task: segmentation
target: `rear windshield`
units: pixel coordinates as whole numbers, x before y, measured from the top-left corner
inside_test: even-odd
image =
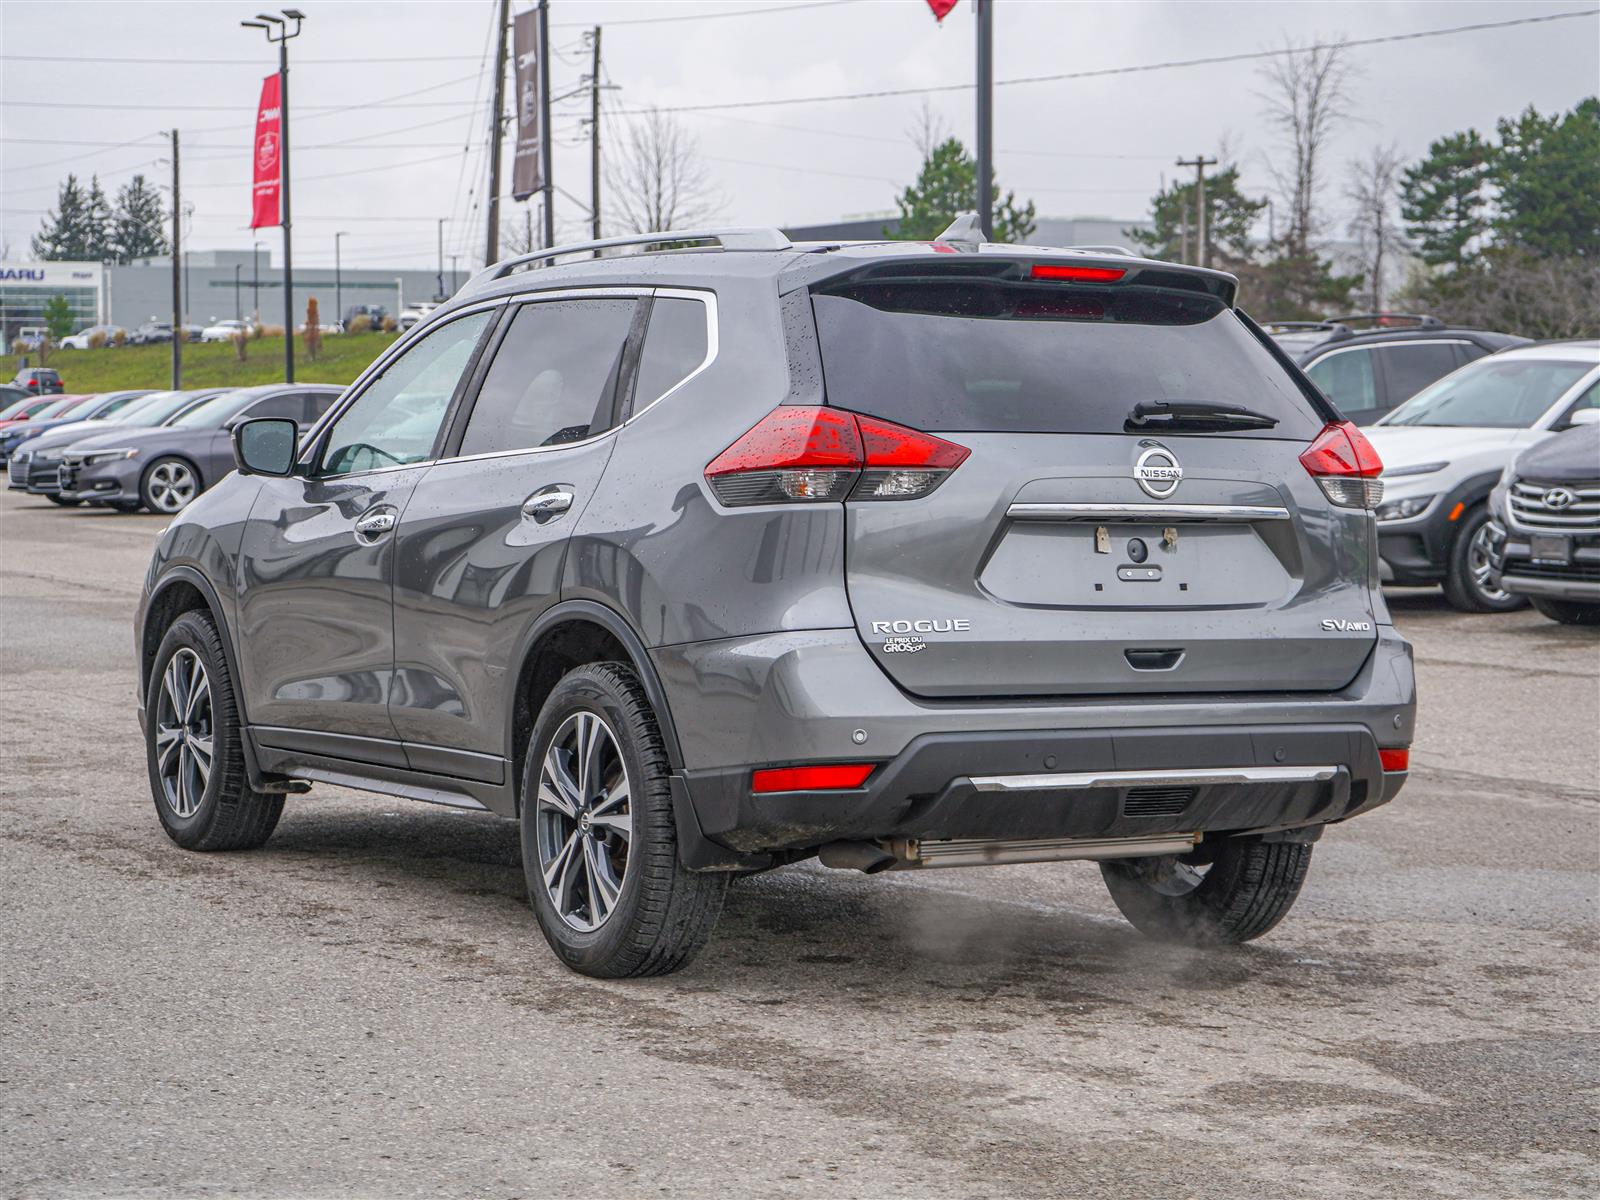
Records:
[[[1212,296],[1145,287],[1062,287],[1026,282],[960,280],[947,283],[865,281],[813,295],[828,403],[923,430],[945,432],[1121,433],[1135,404],[1165,401],[1242,406],[1277,421],[1273,428],[1232,431],[1227,435],[1311,440],[1323,424],[1288,373],[1224,303]]]

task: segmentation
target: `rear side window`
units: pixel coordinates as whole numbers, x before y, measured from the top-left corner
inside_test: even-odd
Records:
[[[1327,355],[1306,368],[1307,374],[1345,415],[1379,407],[1371,353],[1367,350],[1350,350]]]
[[[1394,406],[1406,400],[1431,383],[1454,370],[1457,365],[1454,345],[1450,343],[1400,343],[1377,348],[1374,352],[1381,358],[1385,374],[1389,405]]]
[[[1243,406],[1277,420],[1275,428],[1229,433],[1238,436],[1311,440],[1322,426],[1293,379],[1223,301],[1208,295],[1141,286],[1065,287],[1038,281],[952,280],[934,282],[864,281],[813,296],[828,403],[927,431],[1121,434],[1135,404],[1163,401],[1208,402]]]
[[[671,297],[655,299],[651,310],[633,395],[632,412],[638,412],[661,397],[702,365],[708,352],[707,306],[699,301]]]
[[[616,384],[637,301],[630,299],[582,299],[529,303],[520,308],[499,347],[484,379],[463,436],[460,455],[562,445],[587,439],[612,428]]]

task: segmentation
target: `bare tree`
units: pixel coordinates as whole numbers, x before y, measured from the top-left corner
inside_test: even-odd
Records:
[[[725,202],[699,157],[697,142],[671,115],[653,109],[629,123],[606,170],[609,206],[614,206],[621,223],[634,233],[690,227],[717,216]]]
[[[1372,311],[1382,311],[1386,269],[1392,269],[1398,255],[1406,246],[1397,208],[1400,172],[1404,164],[1398,146],[1375,146],[1366,158],[1350,162],[1346,196],[1354,207],[1346,230],[1356,243],[1368,284],[1367,295]]]
[[[1302,48],[1287,40],[1283,48],[1292,51],[1264,61],[1260,69],[1267,120],[1278,130],[1288,159],[1268,163],[1289,218],[1279,238],[1290,256],[1308,255],[1320,229],[1318,204],[1324,155],[1334,131],[1350,114],[1348,89],[1352,76],[1342,43]]]
[[[949,127],[941,115],[934,110],[925,98],[914,122],[907,132],[923,163],[932,156],[934,150],[951,136]]]

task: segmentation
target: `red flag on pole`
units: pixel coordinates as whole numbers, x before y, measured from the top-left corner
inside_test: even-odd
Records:
[[[927,0],[928,5],[933,12],[937,21],[941,23],[944,18],[955,8],[957,0]]]
[[[259,104],[253,156],[252,229],[280,224],[281,149],[280,126],[280,76],[275,73],[264,78]]]

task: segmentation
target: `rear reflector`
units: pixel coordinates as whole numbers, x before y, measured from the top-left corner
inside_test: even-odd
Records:
[[[1380,760],[1383,770],[1387,772],[1403,772],[1409,770],[1409,748],[1397,748],[1393,749],[1380,749]]]
[[[875,764],[869,763],[839,764],[763,769],[752,772],[752,793],[766,793],[796,791],[818,791],[854,789],[862,785],[874,769]]]
[[[971,453],[966,447],[886,421],[833,408],[814,406],[779,406],[749,430],[705,468],[706,479],[723,505],[736,506],[772,503],[915,499],[929,494]]]
[[[1347,422],[1327,424],[1299,458],[1306,471],[1316,479],[1330,502],[1340,507],[1375,509],[1383,495],[1383,482],[1376,477],[1382,472],[1382,462],[1374,449],[1355,424]]]
[[[1125,268],[1115,268],[1041,263],[1032,265],[1031,273],[1032,278],[1070,281],[1097,282],[1114,282],[1123,278],[1127,273]]]

